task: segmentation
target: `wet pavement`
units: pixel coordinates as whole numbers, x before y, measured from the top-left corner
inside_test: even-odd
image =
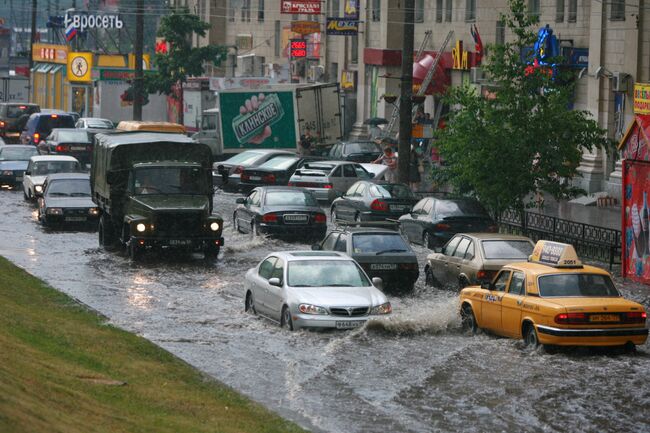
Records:
[[[520,342],[487,335],[468,336],[460,332],[455,293],[424,287],[422,277],[413,296],[390,297],[395,313],[390,320],[373,320],[359,330],[339,332],[284,331],[275,324],[243,312],[243,279],[245,272],[270,251],[286,249],[308,249],[309,245],[253,237],[233,232],[230,222],[236,196],[218,193],[214,203],[228,222],[224,235],[227,243],[217,263],[205,263],[199,256],[187,257],[147,256],[142,263],[132,264],[124,252],[112,253],[99,249],[95,231],[50,231],[38,226],[35,208],[23,201],[21,192],[0,191],[0,254],[108,317],[110,323],[147,338],[210,375],[313,431],[349,433],[384,432],[476,432],[497,431],[554,432],[558,431],[611,432],[650,431],[650,346],[641,346],[636,354],[580,349],[528,352]],[[650,307],[647,287],[627,283],[618,287],[628,296]],[[414,245],[423,269],[427,250]]]

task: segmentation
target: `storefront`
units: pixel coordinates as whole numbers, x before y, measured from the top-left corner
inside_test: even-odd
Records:
[[[32,56],[34,63],[31,73],[32,80],[31,87],[31,101],[38,104],[43,108],[49,108],[66,110],[68,105],[70,91],[69,85],[66,81],[66,70],[68,51],[68,47],[64,45],[41,44],[37,43],[33,45],[33,54]]]
[[[622,276],[650,285],[650,204],[648,196],[650,189],[650,84],[636,83],[634,90],[634,107],[635,117],[618,146],[623,160],[622,223],[623,240],[622,245]]]

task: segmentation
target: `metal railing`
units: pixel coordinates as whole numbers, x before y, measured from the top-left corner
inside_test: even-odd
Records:
[[[527,236],[534,241],[542,239],[572,244],[579,256],[603,262],[609,262],[610,271],[614,263],[620,264],[621,250],[621,231],[604,227],[572,221],[533,212],[520,212],[512,209],[504,212],[499,221],[500,231],[508,233]]]

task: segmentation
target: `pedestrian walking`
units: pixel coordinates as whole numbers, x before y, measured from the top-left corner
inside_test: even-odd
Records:
[[[309,130],[307,130],[304,135],[301,135],[300,140],[300,150],[302,155],[305,156],[310,155],[312,150],[311,151],[312,143],[312,138]]]
[[[409,155],[409,183],[410,187],[413,192],[417,192],[419,189],[421,180],[421,176],[420,172],[421,168],[421,159],[417,152],[417,148],[413,145],[411,145],[411,149]]]
[[[393,151],[391,147],[387,145],[384,148],[383,154],[380,157],[373,161],[373,163],[378,164],[382,164],[389,167],[384,176],[386,180],[390,183],[397,183],[397,174],[398,160],[397,156]]]

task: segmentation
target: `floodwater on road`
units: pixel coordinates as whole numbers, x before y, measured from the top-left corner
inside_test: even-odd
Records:
[[[99,248],[95,231],[49,231],[37,224],[35,207],[23,201],[22,192],[0,191],[0,254],[108,317],[110,323],[147,338],[210,375],[310,430],[341,433],[370,432],[476,432],[499,431],[551,432],[562,431],[607,432],[650,431],[650,349],[647,343],[635,354],[579,349],[553,351],[525,351],[521,342],[482,334],[471,336],[460,333],[456,293],[425,287],[421,277],[413,295],[390,298],[395,313],[389,320],[374,320],[354,331],[319,332],[309,331],[288,332],[271,322],[243,312],[243,280],[245,272],[270,251],[292,249],[309,249],[309,245],[261,238],[235,233],[230,223],[236,195],[217,193],[214,206],[226,220],[225,245],[218,261],[210,264],[197,257],[149,255],[141,262],[132,264],[124,252],[107,252]],[[623,293],[649,306],[650,302],[646,289],[625,287]],[[422,269],[428,250],[415,246]]]

